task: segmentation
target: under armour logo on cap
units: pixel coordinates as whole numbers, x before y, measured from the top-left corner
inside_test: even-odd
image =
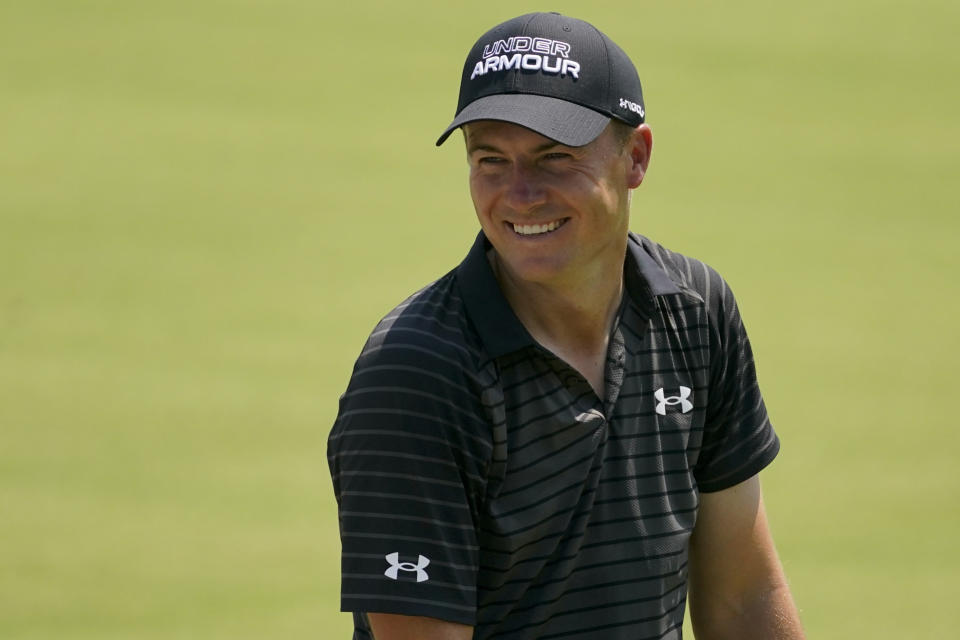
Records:
[[[386,561],[391,565],[384,571],[384,575],[394,580],[398,580],[398,571],[416,572],[416,582],[422,582],[426,581],[430,578],[424,569],[430,564],[430,560],[424,556],[418,554],[418,563],[404,562],[399,562],[399,553],[395,552],[385,556]]]
[[[680,405],[682,413],[687,413],[693,409],[693,404],[689,400],[691,393],[691,388],[684,386],[679,386],[680,395],[665,397],[664,388],[659,388],[654,392],[654,396],[658,402],[655,408],[656,413],[660,415],[666,415],[666,406]]]

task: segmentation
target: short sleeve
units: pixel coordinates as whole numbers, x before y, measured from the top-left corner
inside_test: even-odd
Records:
[[[779,450],[779,440],[771,425],[759,387],[752,349],[734,297],[726,282],[712,269],[704,267],[708,285],[705,290],[712,293],[707,299],[711,325],[711,355],[708,403],[702,449],[693,473],[702,492],[719,491],[747,480],[772,462]]]
[[[471,381],[466,349],[432,330],[425,330],[401,317],[384,323],[373,333],[358,360],[328,441],[328,460],[338,505],[342,552],[342,611],[392,613],[433,617],[465,624],[475,624],[478,547],[475,525],[484,490],[485,470],[492,451],[480,397]]]

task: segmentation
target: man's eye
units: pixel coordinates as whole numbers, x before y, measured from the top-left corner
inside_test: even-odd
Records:
[[[476,161],[480,164],[499,164],[504,162],[503,158],[492,156],[485,156],[480,158]]]
[[[563,160],[568,159],[572,157],[569,153],[561,152],[552,152],[544,155],[544,160]]]

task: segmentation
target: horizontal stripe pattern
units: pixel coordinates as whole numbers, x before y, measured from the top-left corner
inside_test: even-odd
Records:
[[[677,288],[653,296],[637,260],[627,259],[625,299],[607,357],[605,398],[598,398],[580,374],[534,342],[517,343],[522,327],[508,330],[516,348],[491,356],[482,336],[493,333],[466,298],[491,288],[469,280],[483,272],[485,257],[474,248],[465,264],[395,308],[374,330],[359,357],[328,442],[329,463],[340,511],[343,609],[430,616],[475,625],[475,638],[679,638],[686,596],[687,549],[701,492],[722,490],[752,476],[772,460],[779,447],[758,388],[752,353],[731,291],[719,275],[705,265],[635,236],[647,261],[663,270]],[[385,574],[391,553],[400,554],[395,580]],[[428,557],[427,580],[417,582],[419,556]],[[357,638],[369,637],[364,615],[356,614]],[[692,410],[682,411],[680,386],[689,388]],[[669,401],[658,410],[657,389]],[[497,317],[498,328],[517,320]]]

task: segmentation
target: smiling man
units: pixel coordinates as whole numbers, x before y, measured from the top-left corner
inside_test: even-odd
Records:
[[[470,170],[470,191],[482,232],[460,266],[405,301],[379,323],[360,354],[329,440],[328,457],[339,508],[342,544],[342,609],[354,613],[356,639],[531,638],[680,638],[688,590],[697,639],[798,639],[804,637],[766,522],[757,475],[780,451],[757,382],[751,351],[733,296],[716,271],[629,231],[630,191],[642,185],[653,144],[637,72],[624,51],[590,24],[554,13],[523,15],[492,28],[477,41],[465,61],[456,116],[437,143],[462,128]]]

